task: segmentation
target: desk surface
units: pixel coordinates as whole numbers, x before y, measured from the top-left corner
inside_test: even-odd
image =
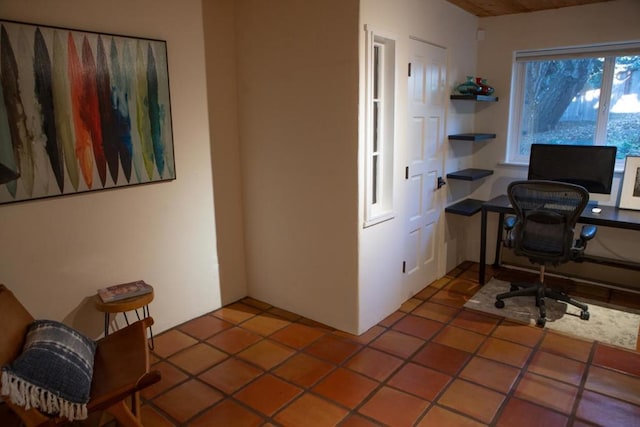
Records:
[[[591,212],[591,207],[587,207],[582,213],[579,219],[579,223],[597,225],[625,229],[640,230],[640,211],[621,209],[613,206],[599,205],[602,210],[599,214]],[[482,206],[482,210],[491,212],[506,213],[513,213],[514,211],[510,204],[507,195],[502,195],[485,202]]]

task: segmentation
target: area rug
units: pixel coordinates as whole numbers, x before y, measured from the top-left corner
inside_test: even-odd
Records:
[[[604,307],[602,303],[581,299],[579,300],[589,305],[590,319],[586,321],[579,318],[580,310],[572,305],[546,299],[547,317],[546,328],[570,334],[591,340],[595,340],[635,350],[637,345],[637,341],[640,324],[640,314]],[[510,286],[508,282],[492,279],[481,288],[464,306],[468,308],[505,317],[511,319],[534,325],[538,316],[538,310],[532,297],[515,297],[504,300],[505,308],[499,309],[494,306],[495,298],[497,294],[509,291]]]

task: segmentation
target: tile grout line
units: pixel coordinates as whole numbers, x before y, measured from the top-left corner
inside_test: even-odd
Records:
[[[251,304],[244,299],[236,301],[257,310],[252,316],[237,323],[212,315],[216,310],[203,316],[211,316],[228,323],[235,327],[255,333],[255,331],[239,326],[258,315],[266,315],[286,320],[289,324],[266,335],[259,334],[261,339],[234,353],[229,353],[205,341],[228,329],[221,330],[208,337],[202,339],[179,329],[180,326],[187,324],[194,319],[172,328],[196,340],[196,342],[169,355],[162,357],[154,353],[156,360],[154,365],[164,362],[186,374],[187,378],[171,386],[148,399],[142,401],[168,420],[177,421],[154,403],[155,399],[190,380],[199,381],[221,394],[222,398],[189,418],[184,426],[197,419],[205,413],[228,399],[254,414],[263,420],[279,425],[274,418],[307,393],[346,410],[348,414],[337,424],[340,425],[352,416],[357,415],[375,423],[380,422],[357,411],[375,396],[378,391],[386,386],[418,398],[428,403],[424,410],[416,418],[414,425],[420,423],[433,407],[440,407],[468,418],[477,420],[470,415],[436,403],[456,379],[469,381],[459,376],[475,357],[486,358],[477,353],[490,337],[502,339],[494,336],[499,327],[509,320],[504,317],[498,317],[498,322],[486,333],[452,324],[463,312],[475,312],[461,307],[454,307],[431,300],[433,296],[443,290],[458,278],[472,282],[474,281],[461,276],[475,266],[472,262],[464,268],[455,268],[458,272],[453,278],[448,274],[442,277],[449,279],[438,290],[424,299],[416,298],[421,302],[407,311],[398,310],[380,322],[382,322],[399,312],[403,314],[386,325],[378,324],[383,330],[365,343],[347,336],[336,335],[336,329],[329,328],[320,336],[299,348],[292,347],[287,344],[271,338],[274,334],[290,325],[297,324],[309,326],[302,315],[293,320],[269,311],[278,308],[267,304],[261,308]],[[358,345],[358,350],[341,360],[338,364],[328,361],[333,368],[308,386],[302,386],[276,375],[273,371],[283,365],[293,357],[299,354],[305,354],[327,362],[325,359],[305,352],[304,350],[320,339],[329,335]],[[412,359],[436,338],[447,326],[455,327],[483,335],[483,339],[475,350],[464,362],[453,375],[416,362]],[[408,356],[401,356],[402,363],[381,381],[367,375],[351,369],[345,366],[366,348],[397,357],[399,355],[371,346],[379,337],[391,331],[420,339],[424,342]],[[267,416],[234,397],[239,392],[266,374],[270,374],[302,391],[277,410],[271,416]],[[378,383],[356,406],[350,408],[319,394],[312,389],[333,373],[342,368]],[[387,383],[411,362],[452,377],[431,401],[423,398],[403,389],[397,389]],[[230,359],[240,360],[260,369],[261,374],[229,394],[199,379],[200,374]],[[204,344],[223,352],[227,357],[196,374],[191,374],[168,359],[198,344]],[[237,356],[241,351],[267,339],[294,351],[292,354],[277,364],[267,369]],[[426,339],[393,328],[403,319],[411,315],[442,323],[437,332]],[[531,352],[507,393],[497,392],[505,396],[489,425],[495,425],[503,414],[509,400],[514,397],[514,393],[531,364],[532,360],[541,348],[542,343],[548,332],[546,328],[534,347],[529,347]],[[430,302],[457,310],[445,322],[414,314],[415,310],[426,302]],[[571,412],[568,416],[570,422],[577,420],[577,409],[584,391],[588,373],[592,365],[597,343],[592,343],[590,354]],[[524,399],[529,403],[562,415],[568,415],[553,409]],[[470,383],[479,385],[492,391],[498,391],[476,383],[471,379]],[[507,366],[512,366],[503,362],[486,359]],[[464,294],[455,290],[448,289],[450,293]]]
[[[420,415],[416,418],[416,423],[420,423],[426,416],[433,407],[441,408],[464,417],[484,424],[484,422],[470,415],[453,408],[438,403],[439,399],[443,396],[452,385],[456,379],[467,381],[459,376],[472,359],[477,355],[477,351],[481,348],[484,342],[486,342],[488,335],[480,334],[485,336],[473,353],[468,352],[464,350],[456,349],[470,354],[453,375],[446,373],[445,374],[451,377],[451,378],[443,388],[439,392]],[[434,334],[421,348],[424,348],[448,326],[455,327],[469,331],[468,329],[458,327],[452,323],[464,310],[464,306],[456,307],[457,310],[447,321],[439,331],[438,334]],[[444,289],[455,280],[461,277],[469,268],[462,270],[459,274],[451,278],[438,292]],[[431,299],[437,292],[428,297],[425,301],[429,301],[435,304],[446,306],[446,305],[430,301]],[[453,290],[447,290],[450,292],[459,293]],[[434,369],[438,372],[443,372],[438,370]],[[439,344],[443,346],[447,344]],[[417,352],[412,355],[417,355]],[[462,280],[468,280],[463,278],[462,278]],[[461,294],[466,296],[466,294]]]
[[[572,410],[570,415],[569,420],[575,422],[578,418],[577,412],[583,396],[586,389],[586,384],[593,362],[597,348],[597,342],[593,341],[589,356],[585,364],[585,369],[579,385],[578,389]]]
[[[455,375],[452,379],[436,398],[433,403],[434,406],[443,407],[450,411],[484,424],[485,422],[458,410],[458,409],[449,407],[445,405],[437,404],[437,402],[451,386],[456,379],[478,385],[489,390],[496,391],[492,389],[460,377],[461,374],[464,370],[475,357],[480,357],[485,358],[477,353],[493,334],[498,327],[500,325],[507,319],[501,316],[500,316],[497,323],[489,333],[485,335],[482,341],[466,360],[458,369]],[[499,411],[507,403],[507,397],[505,394],[505,398],[496,412],[491,421],[497,420]],[[464,310],[464,305],[457,314],[450,320],[452,321],[458,314]],[[501,364],[511,366],[498,361],[493,361]],[[493,425],[490,421],[488,424]],[[499,393],[503,395],[505,393]]]

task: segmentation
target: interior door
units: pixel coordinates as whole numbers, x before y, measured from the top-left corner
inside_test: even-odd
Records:
[[[407,148],[408,168],[405,175],[407,188],[405,231],[405,287],[411,296],[438,278],[438,267],[441,255],[438,249],[439,221],[443,211],[438,182],[443,166],[444,121],[446,94],[446,49],[416,40],[410,39],[410,73],[408,85],[408,112],[409,118]]]

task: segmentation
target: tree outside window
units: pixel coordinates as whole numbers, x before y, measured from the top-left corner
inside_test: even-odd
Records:
[[[516,66],[516,79],[515,114],[512,118],[512,139],[518,142],[511,153],[510,161],[528,162],[530,146],[534,143],[587,145],[610,145],[618,147],[617,156],[622,163],[627,155],[640,155],[640,55],[604,55],[590,56],[581,54],[574,57],[563,55],[559,58],[546,56],[534,58],[530,54],[523,60],[518,60]]]

